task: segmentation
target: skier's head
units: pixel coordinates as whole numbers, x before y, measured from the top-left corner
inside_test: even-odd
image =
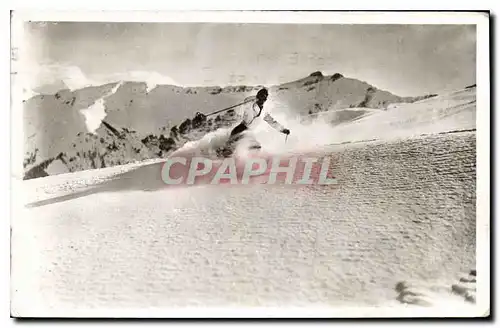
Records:
[[[268,90],[265,88],[263,88],[259,90],[256,96],[257,100],[262,103],[266,101],[268,96]]]

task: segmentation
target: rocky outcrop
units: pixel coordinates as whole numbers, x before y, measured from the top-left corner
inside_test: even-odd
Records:
[[[168,133],[152,134],[142,137],[135,131],[125,128],[119,129],[108,122],[103,121],[100,128],[94,133],[78,133],[76,137],[71,144],[71,149],[39,162],[37,155],[38,149],[31,153],[26,153],[24,164],[25,172],[24,179],[30,179],[48,176],[47,169],[53,162],[59,160],[66,167],[68,172],[74,172],[83,170],[103,168],[118,165],[122,165],[153,158],[164,158],[188,142],[200,138],[205,134],[216,130],[222,127],[230,126],[236,122],[236,115],[233,109],[209,119],[202,115],[197,115],[182,122],[179,127],[173,126]]]

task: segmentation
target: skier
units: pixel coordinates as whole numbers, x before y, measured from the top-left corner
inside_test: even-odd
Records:
[[[230,133],[230,137],[225,147],[221,153],[226,157],[232,154],[235,143],[243,137],[242,133],[247,130],[249,130],[259,117],[263,116],[263,120],[276,130],[284,134],[288,135],[290,134],[290,130],[284,127],[279,123],[268,113],[263,114],[264,104],[266,101],[269,93],[265,87],[257,92],[255,101],[251,102],[249,106],[245,106],[243,111],[241,123],[236,126]],[[252,149],[257,149],[262,148],[259,146],[253,146]]]

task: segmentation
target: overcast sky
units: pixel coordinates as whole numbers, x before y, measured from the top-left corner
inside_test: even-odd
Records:
[[[439,92],[464,87],[475,82],[476,40],[475,26],[468,25],[308,25],[256,24],[133,23],[27,23],[27,30],[29,36],[27,44],[32,61],[40,65],[59,65],[76,66],[89,78],[106,75],[125,74],[130,71],[157,72],[183,85],[274,84],[298,79],[318,70],[326,74],[341,73],[346,76],[360,79],[381,88],[402,96]]]

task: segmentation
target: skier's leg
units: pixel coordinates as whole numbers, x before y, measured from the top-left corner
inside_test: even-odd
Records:
[[[246,125],[242,122],[233,129],[230,134],[231,137],[239,134],[244,131],[248,129]]]

